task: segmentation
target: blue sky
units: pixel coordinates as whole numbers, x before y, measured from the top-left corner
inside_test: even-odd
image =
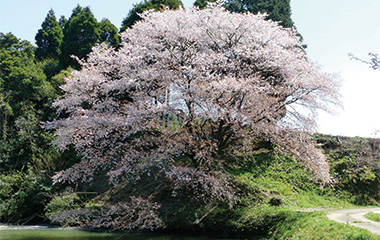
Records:
[[[344,110],[336,108],[337,115],[329,115],[321,113],[318,120],[320,126],[319,131],[323,133],[353,136],[374,136],[375,130],[380,130],[380,71],[371,70],[365,65],[357,61],[350,60],[347,54],[351,52],[362,58],[367,58],[368,51],[380,53],[380,23],[378,19],[378,13],[380,9],[380,0],[291,0],[292,18],[298,30],[302,34],[307,45],[307,53],[312,60],[318,62],[324,71],[335,73],[339,73],[342,80],[342,87],[341,91]],[[141,1],[128,0],[0,0],[0,32],[6,33],[11,32],[19,38],[28,40],[34,44],[34,37],[51,7],[55,11],[57,18],[62,15],[69,17],[73,8],[78,4],[90,7],[98,21],[107,17],[113,24],[120,28],[122,20],[126,17],[133,4]],[[191,6],[195,0],[182,0],[186,8]],[[380,137],[380,133],[376,136]]]

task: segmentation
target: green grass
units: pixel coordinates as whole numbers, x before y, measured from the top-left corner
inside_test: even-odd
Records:
[[[106,233],[97,233],[78,230],[72,229],[33,229],[23,228],[17,229],[4,229],[0,230],[0,240],[4,239],[21,240],[32,240],[30,239],[44,240],[59,239],[81,240],[110,239],[117,239],[118,235],[114,234]]]
[[[280,162],[275,159],[267,165],[263,164],[260,172],[250,171],[235,173],[235,183],[241,191],[240,197],[241,201],[239,207],[235,210],[237,218],[232,219],[235,215],[229,214],[230,218],[223,218],[223,214],[214,216],[215,217],[228,221],[231,228],[241,232],[248,232],[252,235],[261,235],[265,239],[321,239],[325,240],[334,239],[376,239],[380,240],[380,236],[375,235],[366,230],[329,220],[326,216],[327,210],[347,208],[357,208],[344,193],[338,194],[332,189],[328,187],[323,188],[317,184],[309,180],[309,173],[300,165],[288,159],[283,158]],[[311,212],[305,212],[305,209],[311,210]]]
[[[309,182],[310,186],[306,189],[303,187],[298,187],[291,182],[273,177],[255,177],[250,173],[245,173],[236,177],[236,181],[238,184],[245,185],[248,189],[241,198],[246,205],[253,205],[255,206],[263,204],[267,204],[271,205],[271,199],[278,199],[281,206],[293,210],[301,210],[305,208],[320,208],[324,209],[327,208],[331,209],[350,208],[356,207],[345,199],[337,197],[328,193],[323,193],[324,190],[319,188],[317,185],[313,186]]]
[[[380,214],[378,213],[368,212],[370,213],[365,214],[364,216],[368,219],[373,221],[380,222]]]
[[[371,240],[379,240],[380,236],[378,235],[372,234],[366,230],[348,225],[335,222],[328,219],[325,212],[300,213],[301,212],[292,216],[290,216],[286,221],[279,223],[274,229],[276,230],[270,235],[270,239],[290,239],[317,240],[319,239],[324,240],[333,239],[331,240],[339,239],[343,239],[362,240],[366,239]]]
[[[16,229],[0,229],[0,240],[219,240],[215,238],[199,236],[192,236],[172,234],[157,234],[150,232],[146,232],[138,233],[140,232],[130,233],[100,233],[77,230],[78,229],[67,229],[69,228],[61,229],[48,228],[42,229],[30,229],[23,227]],[[226,240],[237,240],[235,239],[223,239]]]

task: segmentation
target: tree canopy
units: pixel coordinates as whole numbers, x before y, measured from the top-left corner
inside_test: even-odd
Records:
[[[57,58],[60,53],[60,46],[62,42],[63,36],[62,28],[61,27],[56,19],[54,11],[51,9],[48,14],[41,26],[42,28],[38,32],[35,37],[36,43],[38,48],[36,50],[36,57],[40,59],[49,58]]]
[[[261,13],[268,13],[268,19],[279,22],[283,26],[287,28],[291,28],[295,25],[291,19],[291,15],[290,0],[226,0],[225,7],[229,10],[233,12],[244,12],[248,11],[256,14],[260,12]]]
[[[44,103],[53,96],[54,92],[42,70],[35,62],[34,48],[28,41],[21,41],[12,34],[6,34],[0,33],[0,126],[1,131],[0,144],[0,165],[1,169],[19,169],[31,159],[38,154],[38,131],[42,131],[38,124],[38,120],[42,116],[42,111],[46,107]]]
[[[141,20],[141,17],[138,15],[146,11],[152,9],[156,10],[156,11],[160,10],[164,8],[164,6],[168,7],[171,9],[177,9],[181,6],[183,6],[183,3],[179,0],[145,0],[135,5],[134,6],[129,12],[127,17],[123,19],[122,26],[120,30],[120,32],[122,32],[133,25],[136,21]]]
[[[217,0],[196,0],[193,5],[199,8],[200,9],[204,9],[207,5],[208,2],[214,2]]]
[[[104,42],[110,45],[110,46],[117,47],[119,42],[118,30],[115,25],[113,25],[108,19],[104,19],[99,23],[101,31],[99,38],[99,42],[102,43]]]
[[[68,66],[79,67],[76,63],[76,61],[72,59],[71,55],[75,54],[79,58],[86,58],[87,54],[91,52],[91,49],[97,42],[98,44],[101,31],[99,24],[92,13],[89,7],[82,8],[79,4],[72,12],[71,16],[65,24],[63,30],[64,37],[61,46],[61,52],[60,61],[63,66],[63,68],[67,68]]]
[[[117,51],[104,44],[94,48],[87,61],[80,61],[83,70],[73,72],[62,87],[64,96],[53,104],[58,110],[59,119],[49,124],[48,128],[56,128],[57,146],[64,149],[73,144],[82,158],[81,162],[66,170],[57,173],[53,180],[57,183],[91,182],[98,176],[108,176],[110,185],[122,190],[119,194],[131,197],[132,201],[125,206],[131,209],[137,196],[142,197],[151,213],[143,223],[152,228],[158,227],[157,215],[162,193],[170,193],[178,199],[188,199],[188,206],[211,206],[219,202],[232,206],[235,202],[234,190],[224,174],[224,170],[234,159],[250,155],[255,141],[259,139],[270,142],[276,146],[277,151],[293,154],[296,158],[314,170],[316,177],[325,182],[330,181],[329,168],[324,156],[308,136],[307,130],[313,127],[314,120],[304,110],[328,109],[328,103],[337,102],[337,89],[335,79],[320,71],[318,67],[306,57],[299,38],[294,31],[285,30],[275,22],[265,21],[265,15],[231,13],[216,4],[204,10],[171,10],[143,13],[143,19],[122,33],[122,47]],[[134,222],[128,226],[137,227]],[[300,111],[299,106],[307,107]],[[95,223],[104,222],[94,219]],[[122,205],[115,205],[116,210]]]

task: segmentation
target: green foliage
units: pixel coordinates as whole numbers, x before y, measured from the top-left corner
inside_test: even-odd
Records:
[[[62,76],[69,74],[64,71],[47,81],[44,71],[54,75],[57,67],[57,61],[50,58],[37,62],[34,54],[35,48],[28,42],[17,39],[14,35],[0,33],[0,154],[0,222],[23,223],[29,220],[36,221],[42,216],[44,206],[50,197],[48,193],[52,188],[51,177],[54,173],[74,164],[78,158],[73,150],[60,153],[52,144],[55,135],[41,128],[41,122],[51,119],[53,112],[51,105],[54,98],[58,97],[60,93],[58,88],[62,81]]]
[[[54,11],[51,9],[48,14],[41,26],[43,28],[38,31],[35,37],[36,43],[38,47],[36,50],[36,57],[40,59],[53,58],[57,58],[60,53],[59,47],[62,42],[63,34],[62,29],[57,20]]]
[[[99,42],[102,43],[104,42],[113,47],[117,47],[119,42],[118,30],[108,19],[104,19],[98,24],[100,24],[101,34],[100,32]]]
[[[248,11],[254,13],[267,13],[268,15],[267,19],[269,19],[278,22],[282,26],[286,28],[295,28],[294,23],[291,18],[291,11],[290,0],[225,0],[225,6],[229,11],[234,12],[238,12],[240,13]],[[195,2],[201,2],[205,3],[206,0],[198,0]],[[303,39],[302,35],[299,33],[296,35],[299,36],[301,40]],[[307,48],[307,45],[303,45],[304,48]]]
[[[63,41],[60,48],[61,52],[60,58],[60,62],[63,68],[71,66],[75,68],[80,68],[76,60],[72,59],[71,55],[75,55],[80,59],[87,59],[87,54],[91,52],[92,46],[99,42],[101,31],[99,24],[92,13],[89,7],[82,8],[79,4],[73,11],[71,16],[64,26],[63,31],[64,36]]]
[[[51,78],[57,74],[58,74],[61,68],[58,58],[44,58],[46,59],[39,60],[37,63],[37,64],[43,71],[46,76],[48,82],[49,81],[50,83]],[[53,86],[52,86],[54,90],[58,90]]]
[[[314,209],[352,207],[351,203],[376,203],[376,200],[370,200],[373,195],[368,195],[378,187],[368,185],[373,179],[373,175],[369,173],[369,166],[377,166],[369,163],[375,160],[371,156],[378,155],[377,140],[358,138],[348,138],[325,136],[318,136],[318,141],[326,151],[335,150],[331,152],[338,156],[331,170],[336,171],[339,165],[347,185],[341,184],[321,187],[318,183],[309,180],[311,173],[301,165],[289,157],[275,155],[271,152],[265,151],[261,154],[255,155],[251,158],[239,161],[243,166],[235,166],[231,172],[234,176],[234,184],[239,190],[238,194],[240,202],[234,210],[222,209],[216,209],[209,214],[203,222],[203,229],[210,229],[216,233],[235,234],[241,238],[241,234],[260,235],[270,239],[379,239],[379,238],[362,229],[340,224],[327,219],[324,212],[298,212],[303,209]],[[366,163],[367,169],[365,174],[354,175],[351,171],[359,165],[352,164],[343,156],[355,156],[360,158],[360,164]],[[357,191],[360,178],[360,186],[365,187],[366,191]],[[366,202],[357,199],[367,199]],[[260,153],[260,148],[255,150]],[[356,189],[356,194],[351,190]],[[351,188],[350,185],[358,185]],[[372,172],[377,172],[372,168]]]
[[[64,29],[65,25],[67,22],[68,21],[65,16],[61,16],[58,22],[60,27],[62,28],[60,29]]]
[[[46,203],[48,199],[48,194],[51,189],[51,182],[43,176],[39,176],[30,171],[25,172],[21,171],[9,171],[11,172],[0,174],[0,222],[13,223],[25,223],[36,220],[43,214],[43,207]]]
[[[345,200],[334,196],[332,190],[328,187],[322,188],[319,183],[310,180],[311,172],[303,166],[290,157],[277,155],[270,151],[259,148],[255,150],[262,153],[240,162],[243,166],[239,168],[235,166],[232,172],[234,178],[233,182],[238,190],[239,203],[233,210],[220,208],[213,210],[203,221],[202,228],[217,233],[224,233],[224,235],[235,235],[238,237],[244,237],[253,235],[258,236],[273,237],[274,239],[287,231],[286,229],[280,229],[276,235],[272,236],[273,232],[277,230],[281,224],[286,224],[299,218],[308,217],[310,213],[304,213],[298,212],[298,210],[308,208],[343,207],[350,206]]]
[[[367,219],[369,219],[373,221],[380,222],[380,215],[379,213],[369,212],[364,215]]]
[[[206,7],[208,2],[216,2],[216,0],[196,0],[193,5],[199,7],[199,9],[204,9]]]
[[[241,190],[240,196],[241,202],[244,206],[255,206],[259,204],[266,204],[272,206],[285,206],[292,209],[319,207],[343,207],[349,205],[346,201],[335,196],[331,188],[326,185],[324,188],[314,181],[310,180],[311,172],[290,157],[273,155],[271,152],[266,158],[262,157],[258,158],[256,164],[257,168],[247,172],[243,172],[236,176],[234,182],[237,187]]]
[[[234,171],[233,174],[237,175],[237,181],[246,184],[250,184],[254,181],[261,185],[266,185],[265,181],[274,181],[284,185],[284,193],[286,192],[286,188],[305,190],[316,191],[319,189],[319,185],[309,179],[313,172],[307,169],[292,157],[275,154],[272,150],[266,153],[262,153],[254,156],[249,160],[244,161],[246,162],[240,162],[240,164],[244,163],[245,167],[249,166],[249,168],[242,169],[238,172]],[[268,187],[274,184],[268,183]]]
[[[256,14],[259,12],[264,13],[268,13],[268,19],[279,22],[284,27],[291,28],[295,25],[291,19],[291,15],[290,0],[226,0],[226,8],[233,12],[243,12],[248,11]]]
[[[46,216],[49,217],[59,213],[59,212],[72,210],[81,208],[83,205],[80,199],[76,193],[70,192],[65,192],[51,199],[51,200],[47,205],[46,203],[45,210]]]
[[[306,240],[311,239],[315,240],[319,239],[323,240],[328,239],[380,239],[380,237],[376,235],[372,234],[367,231],[363,229],[351,226],[347,224],[341,224],[327,219],[324,212],[315,212],[307,213],[299,212],[288,215],[286,221],[278,222],[276,226],[272,229],[273,231],[269,239],[304,239]]]
[[[5,194],[0,195],[1,208],[0,221],[21,222],[26,218],[41,213],[47,197],[34,202],[27,190],[24,191],[19,182],[17,176],[28,177],[32,186],[29,190],[41,188],[33,193],[36,197],[43,193],[44,187],[51,187],[50,179],[56,172],[69,167],[78,162],[79,158],[71,146],[68,151],[60,152],[51,144],[55,138],[52,133],[43,129],[41,123],[52,119],[56,112],[51,106],[53,100],[61,95],[60,86],[73,69],[67,67],[71,65],[79,67],[68,55],[72,54],[84,59],[93,45],[101,41],[113,46],[118,46],[117,28],[105,19],[99,25],[89,9],[78,7],[74,9],[69,21],[62,16],[58,23],[53,10],[49,11],[36,36],[37,49],[28,42],[19,40],[15,35],[0,33],[0,173],[3,173],[2,178],[8,187],[0,190]],[[24,211],[25,205],[33,207]],[[7,175],[15,174],[14,180]],[[14,188],[15,192],[4,192]],[[63,27],[65,31],[65,38],[63,39]],[[37,203],[38,207],[33,208]]]
[[[380,139],[373,139],[354,137],[331,136],[325,135],[316,135],[316,140],[325,152],[328,158],[331,170],[331,174],[337,182],[335,186],[337,192],[343,194],[348,194],[352,196],[350,198],[353,203],[364,205],[369,204],[377,204],[380,200],[380,188],[379,184],[380,178]]]
[[[39,65],[35,63],[34,52],[34,48],[28,41],[21,41],[11,34],[4,34],[0,33],[0,99],[1,103],[0,108],[0,127],[1,131],[0,146],[0,169],[4,170],[15,169],[19,169],[30,161],[39,148],[38,143],[42,130],[39,125],[39,121],[43,120],[44,113],[48,106],[46,103],[54,97],[54,91]]]
[[[177,9],[180,7],[178,6],[183,6],[183,3],[179,0],[144,0],[138,4],[134,5],[133,9],[130,10],[127,17],[123,19],[122,24],[120,31],[121,32],[125,31],[128,28],[132,27],[133,24],[137,21],[141,20],[141,17],[137,14],[143,13],[143,12],[148,10],[153,9],[157,11],[163,8],[163,6],[167,6],[171,9]]]
[[[53,86],[55,90],[57,95],[60,96],[62,95],[62,91],[59,87],[64,83],[66,77],[69,77],[71,73],[74,69],[70,68],[68,68],[63,70],[62,70],[57,74],[52,77],[50,81],[51,85]]]
[[[1,32],[0,37],[0,44],[0,89],[8,99],[8,102],[12,102],[13,108],[16,107],[17,112],[23,108],[21,102],[29,101],[32,104],[38,104],[42,100],[50,95],[52,91],[52,89],[48,82],[46,82],[46,77],[43,72],[35,62],[34,53],[34,48],[28,41],[21,41],[11,34],[10,33],[5,35]]]

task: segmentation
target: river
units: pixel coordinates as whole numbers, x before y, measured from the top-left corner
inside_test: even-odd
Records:
[[[143,233],[131,233],[125,234],[117,233],[100,233],[84,231],[78,229],[72,228],[54,228],[42,226],[12,226],[0,225],[0,240],[52,240],[56,239],[63,240],[128,240],[221,240],[216,238],[202,237],[193,237],[178,235],[167,235]],[[226,240],[233,240],[231,239],[223,239]]]

